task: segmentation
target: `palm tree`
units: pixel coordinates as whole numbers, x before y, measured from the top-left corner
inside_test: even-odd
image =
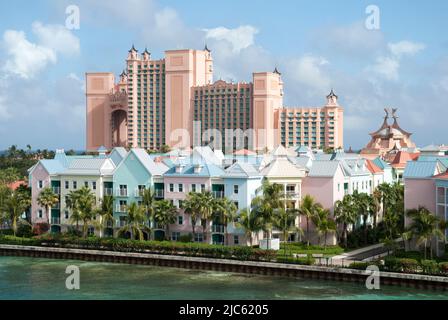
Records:
[[[371,199],[373,199],[372,200],[369,207],[371,208],[371,211],[374,218],[373,224],[375,228],[377,225],[377,220],[379,211],[380,213],[381,207],[382,195],[381,191],[377,188],[373,191]]]
[[[363,222],[362,223],[364,231],[364,243],[367,243],[367,222],[369,214],[369,212],[370,196],[366,193],[360,193],[359,194],[357,190],[355,190],[352,195],[354,204],[357,210],[357,220],[360,216],[361,217]]]
[[[201,220],[204,233],[206,232],[207,228],[207,221],[211,219],[213,213],[216,208],[216,201],[213,195],[210,191],[204,191],[206,192],[197,193],[196,200],[197,198],[198,204],[197,202],[197,207],[200,213],[200,218]]]
[[[233,201],[232,201],[227,198],[220,198],[215,200],[215,210],[214,214],[215,214],[217,219],[225,226],[225,243],[227,246],[228,242],[228,224],[235,222],[237,210],[236,206]]]
[[[412,209],[407,212],[407,215],[412,218],[412,222],[407,231],[408,238],[416,238],[416,242],[417,246],[424,245],[424,256],[426,260],[427,254],[427,246],[429,241],[429,245],[431,260],[433,255],[432,245],[432,241],[434,237],[441,239],[446,239],[442,229],[441,219],[427,209],[423,207],[419,207],[418,209]]]
[[[318,242],[320,243],[320,238],[323,233],[324,235],[324,249],[326,248],[327,244],[327,238],[328,232],[335,231],[336,229],[336,225],[335,221],[331,218],[330,217],[330,211],[327,209],[319,208],[318,207],[316,216],[313,219],[313,223],[315,224],[317,232],[318,232],[319,238]]]
[[[246,238],[248,238],[250,242],[250,246],[252,246],[253,242],[253,233],[257,233],[263,229],[263,222],[261,217],[257,215],[257,211],[254,210],[250,211],[246,207],[246,209],[241,210],[236,222],[236,225],[244,229]]]
[[[169,240],[169,228],[170,224],[172,224],[176,222],[177,209],[170,201],[166,200],[161,200],[156,202],[154,216],[156,222],[160,225],[164,226],[165,228],[165,238]]]
[[[155,192],[152,188],[147,188],[143,190],[142,199],[142,204],[145,208],[145,212],[147,217],[149,228],[151,229],[152,228],[152,224],[151,224],[154,218],[155,208],[156,205]],[[152,231],[150,230],[149,237],[152,238]]]
[[[38,203],[41,207],[45,207],[46,209],[48,221],[49,225],[51,222],[50,218],[51,214],[51,209],[55,204],[59,202],[59,197],[53,192],[52,188],[48,187],[45,187],[40,193],[37,199]]]
[[[338,224],[342,224],[342,230],[344,245],[345,248],[347,248],[348,231],[348,227],[356,222],[356,210],[355,206],[353,202],[353,197],[347,193],[342,200],[335,201],[334,215]]]
[[[114,197],[110,195],[105,195],[102,200],[101,203],[100,207],[98,208],[97,212],[100,217],[100,224],[102,228],[111,228],[108,226],[114,226],[114,218],[113,214],[114,210],[113,208],[114,202]],[[100,232],[100,238],[103,235],[102,230]]]
[[[145,223],[146,220],[145,209],[143,206],[139,206],[136,202],[132,202],[127,209],[126,225],[122,227],[118,232],[123,233],[129,232],[130,236],[130,239],[134,240],[136,235],[140,241],[144,239],[143,232],[149,230],[148,226]]]
[[[318,208],[322,206],[314,201],[316,200],[311,196],[309,195],[305,195],[302,200],[299,211],[299,214],[305,217],[306,219],[306,228],[307,246],[311,245],[310,244],[309,223],[313,218],[315,216],[318,209]]]
[[[295,226],[295,222],[298,215],[298,210],[287,208],[289,209],[280,208],[278,211],[276,216],[274,220],[274,227],[282,232],[284,244],[285,255],[286,257],[286,252],[289,233],[296,231],[301,232],[302,230]]]
[[[71,212],[70,217],[70,221],[72,224],[76,224],[76,229],[79,233],[79,222],[82,220],[79,208],[79,200],[80,194],[76,191],[71,190],[68,194],[66,198],[66,205],[70,210]]]
[[[21,215],[28,209],[31,204],[31,199],[27,198],[22,194],[16,191],[11,191],[4,200],[0,209],[0,214],[2,210],[3,211],[7,220],[10,221],[13,231],[15,237],[18,227],[18,221],[25,220],[21,219]]]
[[[199,201],[198,197],[198,193],[197,193],[192,192],[188,193],[187,197],[182,203],[182,208],[186,214],[190,216],[192,227],[192,231],[193,239],[195,239],[195,235],[196,235],[195,231],[196,225],[198,221],[201,217],[201,213],[198,206]]]
[[[81,219],[83,223],[83,236],[87,238],[88,229],[90,225],[94,224],[93,221],[96,217],[97,211],[94,210],[95,200],[95,196],[88,187],[84,187],[76,191],[79,195],[78,200],[78,208]]]

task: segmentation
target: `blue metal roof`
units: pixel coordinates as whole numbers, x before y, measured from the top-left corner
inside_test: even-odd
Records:
[[[403,176],[405,178],[428,178],[433,176],[437,173],[436,171],[438,162],[436,161],[408,161],[405,168]]]
[[[180,173],[176,172],[176,166],[173,167],[168,170],[165,174],[167,176],[184,176],[189,175],[187,176],[209,177],[219,177],[223,175],[225,173],[223,169],[213,164],[209,163],[202,163],[204,164],[199,164],[202,168],[199,173],[194,173],[194,167],[198,164],[190,164],[182,168],[182,170]]]

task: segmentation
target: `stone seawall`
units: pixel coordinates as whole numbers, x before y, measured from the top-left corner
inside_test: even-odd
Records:
[[[90,261],[148,265],[205,270],[276,276],[297,277],[312,279],[365,282],[368,275],[365,271],[360,270],[332,267],[298,265],[268,262],[245,261],[182,256],[145,253],[138,253],[66,248],[8,245],[0,245],[0,256],[22,256],[57,259],[69,259]],[[395,285],[427,289],[448,290],[448,277],[381,272],[380,277],[380,285]]]

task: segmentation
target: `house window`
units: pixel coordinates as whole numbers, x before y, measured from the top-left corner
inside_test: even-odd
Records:
[[[238,185],[234,185],[233,191],[234,189],[234,194],[238,194],[239,188],[239,186]]]
[[[183,216],[178,216],[178,220],[177,218],[178,222],[178,224],[181,225],[183,225]]]
[[[73,185],[73,189],[77,189],[77,181],[73,181],[72,183]]]
[[[197,242],[203,242],[203,234],[201,233],[197,233],[196,232],[194,241]]]
[[[238,201],[234,201],[235,206],[238,210],[239,208],[239,206]]]
[[[238,245],[239,243],[239,236],[238,235],[234,235],[234,239],[233,240],[235,241],[233,241],[235,245]]]
[[[178,184],[178,190],[179,192],[183,192],[183,184]]]
[[[191,186],[191,190],[192,192],[196,192],[196,184],[192,184]]]
[[[178,200],[178,208],[182,208],[183,206],[183,200]]]
[[[43,182],[44,181],[40,180],[38,182],[38,188],[41,189],[43,188]]]
[[[143,196],[144,191],[145,189],[145,185],[138,185],[138,196]]]
[[[174,192],[174,184],[169,184],[169,190],[170,192]]]
[[[338,192],[340,192],[340,182],[339,184],[338,182],[337,187]]]
[[[44,210],[40,209],[38,211],[38,218],[43,218],[43,211]]]
[[[171,237],[172,240],[174,241],[178,241],[180,236],[180,232],[172,232]]]
[[[205,184],[201,184],[201,192],[205,192]]]
[[[69,181],[65,181],[65,189],[69,189]]]
[[[127,196],[127,185],[119,185],[119,195],[122,196]]]
[[[88,230],[88,236],[93,236],[94,234],[94,227],[89,227]]]
[[[88,181],[87,180],[86,182],[85,180],[84,185],[87,189],[89,185]]]
[[[96,183],[94,180],[92,183],[92,189],[95,190],[96,190]]]
[[[66,210],[64,212],[64,217],[65,219],[69,219],[69,212],[70,211]]]

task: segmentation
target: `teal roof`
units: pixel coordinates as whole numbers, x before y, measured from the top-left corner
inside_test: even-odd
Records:
[[[65,168],[63,164],[58,160],[52,159],[42,159],[44,160],[40,160],[40,162],[50,175],[52,174],[56,174],[65,170]]]
[[[224,174],[224,170],[221,168],[213,164],[209,163],[199,164],[202,168],[199,173],[194,173],[194,167],[197,165],[191,164],[187,165],[183,167],[181,172],[180,173],[176,172],[176,166],[173,167],[168,170],[165,174],[167,176],[186,176],[209,177],[219,177]]]
[[[390,167],[390,165],[382,159],[379,157],[377,157],[377,158],[373,160],[373,163],[380,168],[384,170],[386,168]]]
[[[417,161],[440,161],[447,169],[448,167],[448,157],[432,156],[420,156]]]
[[[428,178],[433,176],[438,173],[436,171],[437,169],[438,161],[408,161],[405,168],[403,176],[405,178]]]

